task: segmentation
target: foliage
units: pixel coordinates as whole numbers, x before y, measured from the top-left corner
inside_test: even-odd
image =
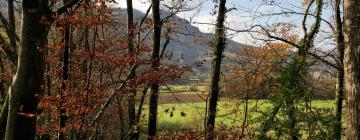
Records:
[[[252,25],[250,29],[236,30],[219,22],[215,28],[217,40],[209,34],[199,38],[196,33],[182,33],[183,23],[191,24],[193,20],[170,18],[180,12],[197,10],[193,0],[169,0],[161,1],[160,11],[165,10],[170,13],[161,14],[161,20],[153,20],[147,17],[149,12],[125,31],[125,16],[118,17],[114,0],[93,0],[60,2],[51,0],[49,9],[66,5],[59,11],[51,11],[50,16],[41,18],[42,27],[50,30],[45,42],[46,47],[36,47],[36,52],[46,53],[45,83],[38,87],[42,93],[36,93],[31,102],[36,105],[36,113],[13,112],[14,114],[36,119],[36,139],[129,139],[131,133],[140,132],[140,139],[147,138],[146,128],[150,113],[157,114],[157,139],[204,139],[207,114],[215,119],[216,139],[332,139],[337,121],[334,116],[333,100],[314,101],[318,96],[332,98],[334,79],[331,74],[316,77],[312,74],[314,65],[320,62],[340,70],[342,65],[333,66],[326,58],[330,53],[323,58],[312,52],[320,45],[316,42],[320,29],[320,23],[329,23],[321,16],[324,0],[305,0],[301,2],[304,13],[290,12],[303,16],[302,28],[303,33],[298,32],[301,27],[287,20],[271,23],[267,29],[261,25]],[[217,66],[214,70],[216,77],[212,81],[216,87],[221,75],[220,87],[221,91],[219,99],[216,93],[211,105],[207,103],[212,98],[207,94],[212,88],[217,93],[218,89],[209,87],[209,81],[193,80],[184,80],[184,75],[191,70],[191,66],[176,64],[182,60],[172,61],[172,53],[167,55],[166,46],[176,41],[177,36],[191,36],[192,41],[210,47],[203,50],[205,55],[215,56]],[[22,43],[17,35],[18,29],[11,31],[9,27],[15,25],[11,19],[3,15],[1,10],[0,15],[0,49],[0,104],[1,110],[0,119],[0,140],[6,126],[7,108],[3,108],[7,93],[11,87],[12,77],[16,73],[17,45]],[[257,46],[225,47],[226,43],[231,44],[227,36],[233,33],[245,32],[256,33]],[[149,39],[153,33],[154,23],[160,23],[167,30],[162,35],[159,47],[159,58],[151,58],[152,44]],[[150,84],[160,85],[159,101],[155,104],[149,102],[148,90]],[[230,11],[237,11],[235,7],[225,7],[223,2],[223,7],[219,21],[227,19],[225,15],[233,16]],[[263,5],[272,6],[280,3],[264,0]],[[135,111],[135,124],[131,124],[130,117],[131,111]],[[196,62],[193,66],[200,67],[206,64],[206,60]],[[158,107],[158,110],[146,112],[150,105]],[[126,100],[134,95],[135,105]],[[19,3],[33,4],[37,2],[23,0]],[[259,18],[256,14],[261,13],[260,17],[268,14],[256,11],[254,18]],[[285,14],[289,17],[288,12],[271,14],[271,16]],[[212,52],[206,52],[210,48],[215,48],[216,45],[218,49]],[[154,67],[150,65],[158,62],[164,63]],[[200,73],[206,77],[211,77],[209,73]],[[315,22],[307,29],[310,20]],[[23,111],[25,106],[21,105],[18,110]],[[129,110],[131,104],[137,110]],[[219,3],[215,2],[215,8],[219,8]],[[253,18],[252,24],[259,22]],[[185,84],[177,84],[179,79]],[[65,138],[60,138],[59,134],[64,134]],[[210,107],[214,113],[209,115]],[[323,88],[328,91],[319,93]],[[20,12],[24,9],[14,8]],[[9,42],[16,40],[15,45]],[[217,14],[216,9],[212,14]],[[213,25],[209,23],[197,23]],[[135,32],[131,36],[130,31]]]
[[[260,98],[265,98],[275,91],[271,91],[278,85],[274,85],[272,81],[280,75],[280,71],[287,62],[287,60],[292,48],[290,45],[282,43],[267,43],[262,47],[250,47],[240,48],[233,51],[237,54],[234,56],[229,56],[228,58],[231,63],[229,64],[225,64],[225,68],[229,70],[228,71],[224,78],[222,86],[223,88],[223,96],[229,96],[236,97],[242,99],[249,98],[253,99]]]
[[[39,106],[42,111],[37,130],[40,137],[45,134],[54,137],[58,131],[64,132],[68,138],[76,138],[93,137],[94,133],[98,137],[114,138],[120,136],[124,138],[128,130],[126,113],[127,115],[127,106],[125,98],[129,92],[129,86],[123,85],[135,84],[140,88],[146,86],[150,81],[155,82],[160,84],[166,81],[177,79],[190,68],[187,66],[181,67],[174,65],[162,66],[153,71],[148,69],[150,64],[153,60],[141,57],[149,54],[150,50],[148,44],[139,44],[134,55],[129,55],[127,52],[128,48],[125,35],[121,35],[119,27],[114,27],[118,21],[112,17],[112,9],[107,6],[105,1],[100,1],[92,3],[80,5],[76,11],[70,11],[70,16],[62,15],[58,17],[50,39],[55,42],[48,47],[47,64],[50,70],[46,74],[48,82],[44,88],[47,93],[43,96]],[[70,52],[69,79],[64,81],[67,85],[66,89],[62,89],[62,80],[59,74],[63,71],[61,62],[64,46],[64,35],[65,29],[70,25],[72,34]],[[59,110],[64,108],[68,117],[66,121],[66,127],[60,129],[59,124]],[[128,75],[133,67],[141,67],[135,79],[127,79]],[[101,112],[102,108],[107,102],[111,102],[107,110]],[[136,98],[142,98],[139,94]],[[62,99],[66,102],[61,104]]]

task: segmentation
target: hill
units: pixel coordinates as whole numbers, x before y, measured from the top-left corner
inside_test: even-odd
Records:
[[[162,36],[162,44],[164,44],[166,40],[165,34],[168,32],[168,28],[172,29],[169,34],[170,40],[165,53],[165,59],[162,60],[162,63],[168,64],[170,63],[182,65],[192,65],[192,75],[198,75],[201,73],[208,73],[210,64],[212,50],[209,44],[214,42],[215,35],[210,33],[205,33],[200,31],[199,28],[193,25],[187,20],[180,17],[176,15],[172,15],[163,26]],[[237,42],[230,39],[228,39],[225,54],[231,54],[231,48],[241,47],[245,47],[246,45]],[[114,15],[122,19],[127,19],[126,9],[116,8],[118,9],[114,9]],[[138,24],[143,17],[144,17],[145,13],[135,9],[134,12],[134,18]],[[161,18],[168,17],[172,13],[162,10],[161,13]],[[146,40],[147,43],[151,43],[151,36],[148,36]],[[126,26],[126,23],[120,23],[121,25]],[[151,18],[150,14],[147,18]],[[121,21],[126,22],[126,20]]]

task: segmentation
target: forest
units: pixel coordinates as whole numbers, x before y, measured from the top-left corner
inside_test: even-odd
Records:
[[[360,140],[360,0],[355,0],[1,0],[0,6],[0,139],[7,140],[200,140],[289,140]]]

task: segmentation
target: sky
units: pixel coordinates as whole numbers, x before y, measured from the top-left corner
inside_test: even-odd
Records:
[[[284,16],[272,16],[258,17],[255,15],[264,14],[276,13],[284,11],[294,11],[302,13],[304,12],[306,7],[301,0],[227,0],[226,6],[228,9],[233,8],[237,8],[227,13],[226,26],[232,29],[239,30],[249,29],[251,25],[257,24],[266,25],[270,25],[274,23],[283,22],[291,22],[295,24],[300,26],[303,16],[298,15]],[[215,23],[216,15],[212,15],[213,11],[218,9],[214,9],[214,0],[192,0],[186,5],[189,7],[194,7],[198,5],[200,6],[196,8],[196,10],[180,13],[177,15],[192,22],[209,23]],[[229,36],[231,39],[244,44],[252,45],[254,44],[254,40],[250,33],[239,33],[228,31]],[[150,4],[149,0],[133,0],[133,7],[141,11],[145,12]],[[214,26],[205,24],[197,24],[193,23],[194,26],[198,27],[200,31],[209,33],[214,31]],[[331,8],[333,7],[325,5],[322,15],[324,19],[331,19],[332,15]],[[327,48],[325,49],[333,48],[325,42],[330,42],[328,41],[324,41],[319,44],[320,48]],[[117,0],[119,7],[126,8],[126,0]],[[322,23],[321,30],[327,31],[331,31],[328,25]],[[303,33],[300,27],[296,32],[300,35]],[[322,35],[318,38],[326,38],[329,36],[326,34]],[[311,22],[307,23],[307,24],[311,25]],[[311,17],[309,19],[308,21],[311,21]]]

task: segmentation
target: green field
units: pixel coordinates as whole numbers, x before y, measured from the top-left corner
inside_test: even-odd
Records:
[[[173,103],[163,104],[159,106],[158,111],[158,129],[161,133],[163,131],[167,131],[190,130],[188,129],[197,130],[203,130],[204,123],[205,109],[206,105],[203,101],[203,103]],[[244,117],[244,101],[220,101],[218,104],[218,109],[216,121],[217,125],[223,124],[225,125],[232,126],[241,125]],[[253,100],[249,102],[249,113],[248,120],[250,125],[257,125],[255,119],[258,118],[261,113],[266,110],[271,109],[271,104],[265,100],[261,100],[257,101]],[[329,109],[334,107],[334,100],[322,100],[320,101],[312,101],[312,108],[329,108]],[[143,119],[142,126],[146,127],[147,120]],[[146,118],[147,114],[144,114],[144,118]],[[146,111],[143,113],[147,113]]]
[[[157,129],[159,134],[167,135],[169,133],[184,132],[188,132],[190,131],[200,133],[204,130],[204,125],[206,113],[206,105],[205,100],[207,97],[209,87],[203,84],[191,87],[188,85],[173,85],[161,86],[160,90],[158,112]],[[231,131],[239,131],[243,124],[245,111],[244,112],[245,101],[226,97],[222,97],[218,103],[217,109],[218,108],[216,120],[216,126],[217,130],[224,128],[235,128]],[[259,128],[260,124],[266,115],[265,113],[272,111],[273,106],[269,100],[250,100],[248,104],[247,126],[246,130],[250,133],[256,133]],[[332,110],[335,106],[334,100],[313,100],[311,103],[311,108],[316,112],[318,116],[330,116],[331,120],[334,111]],[[148,111],[143,112],[141,124],[143,134],[146,134]],[[330,124],[325,122],[329,121],[333,122],[333,120],[321,121],[317,126],[317,129],[325,129],[332,128]],[[302,137],[307,138],[307,133],[303,128],[305,124],[299,122],[300,132],[303,133]],[[283,110],[277,117],[281,120],[286,118]],[[299,111],[305,111],[304,103],[297,106]],[[274,136],[274,130],[269,131],[269,135]],[[147,110],[147,106],[145,106],[143,110]],[[325,118],[329,120],[329,117]]]
[[[189,93],[193,92],[197,92],[201,93],[202,92],[206,92],[208,90],[208,86],[202,85],[198,86],[200,85],[195,86],[183,85],[162,85],[164,86],[160,86],[160,90],[162,93],[177,92],[185,92]]]

